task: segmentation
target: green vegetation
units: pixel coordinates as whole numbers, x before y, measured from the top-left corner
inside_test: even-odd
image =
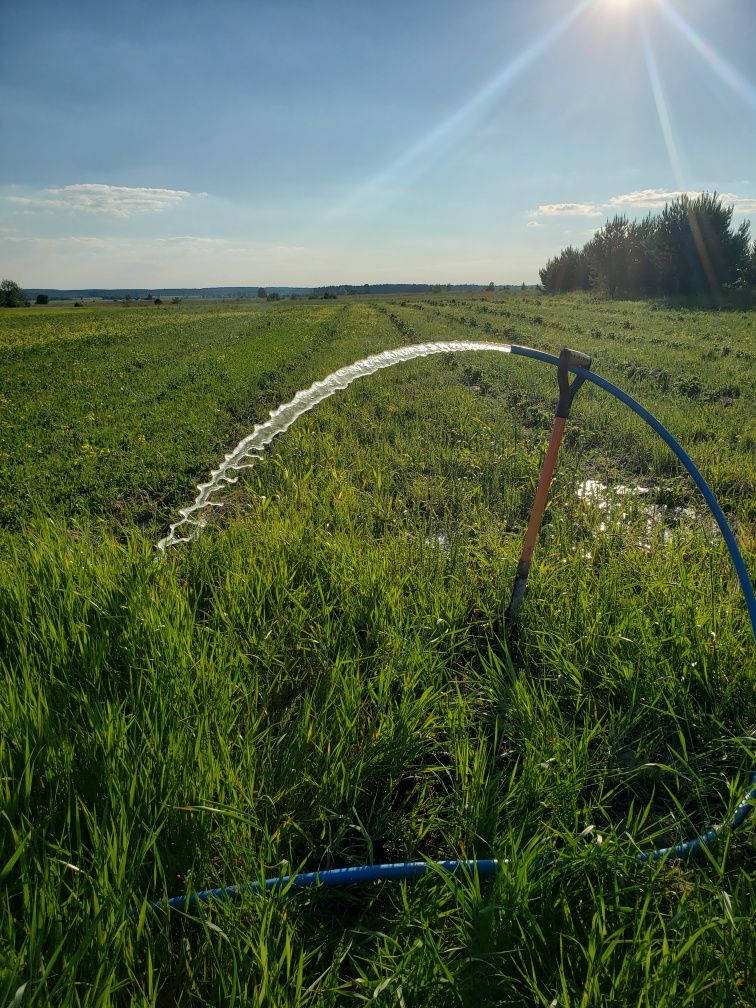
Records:
[[[222,305],[8,311],[0,322],[0,875],[0,1002],[27,1005],[376,1005],[748,1006],[756,978],[752,925],[756,913],[753,827],[729,836],[696,862],[638,867],[629,855],[724,820],[744,791],[753,762],[756,698],[750,631],[731,566],[689,483],[663,445],[630,413],[589,386],[577,398],[518,630],[507,638],[501,625],[555,398],[554,370],[510,356],[475,353],[416,361],[359,382],[302,419],[227,495],[202,538],[156,561],[152,544],[222,455],[275,405],[339,366],[388,347],[434,339],[504,339],[554,351],[567,344],[595,354],[595,368],[639,398],[690,448],[753,560],[754,313],[669,309],[653,304],[491,293],[472,299],[289,301]],[[510,859],[496,880],[425,878],[413,883],[252,896],[185,915],[150,911],[147,900],[292,870],[455,856]],[[577,492],[588,479],[649,489],[603,511]],[[563,860],[546,872],[537,859],[556,850]]]
[[[27,306],[29,303],[24,292],[17,283],[8,279],[3,279],[0,283],[0,307],[10,308]]]
[[[733,207],[725,205],[717,194],[703,193],[693,199],[684,194],[666,205],[661,213],[636,222],[620,214],[602,226],[581,251],[570,246],[548,262],[539,274],[546,293],[592,289],[612,298],[632,296],[706,296],[717,300],[726,288],[756,286],[756,243],[751,247],[750,222],[744,221],[735,231],[732,225]]]

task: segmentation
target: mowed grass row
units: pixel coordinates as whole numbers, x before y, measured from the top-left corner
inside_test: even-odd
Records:
[[[558,353],[565,344],[594,355],[594,370],[638,398],[683,442],[718,495],[748,521],[754,521],[756,421],[752,407],[756,390],[756,315],[752,312],[665,309],[643,302],[608,303],[582,296],[560,298],[527,295],[506,299],[401,301],[389,309],[398,330],[444,331],[454,338],[502,338]],[[594,456],[597,469],[609,467],[615,478],[652,476],[657,482],[679,474],[676,462],[658,437],[619,403],[598,391],[584,397],[571,437],[581,430],[588,432],[581,450]],[[460,378],[485,395],[498,395],[525,424],[548,424],[552,404],[541,395],[544,376],[539,365],[517,385],[502,383],[502,373],[494,361],[483,358],[472,366],[460,357]],[[688,477],[675,489],[690,497]]]
[[[0,521],[7,527],[40,509],[67,515],[96,514],[119,527],[130,522],[164,524],[223,453],[271,409],[314,380],[364,355],[404,343],[446,338],[495,339],[524,343],[557,352],[566,343],[595,355],[595,369],[639,397],[690,448],[717,493],[737,516],[752,520],[756,423],[753,412],[756,323],[752,313],[661,310],[643,303],[604,304],[588,297],[548,298],[528,295],[495,299],[318,303],[308,302],[203,308],[22,310],[4,313],[0,334],[5,364],[0,379]],[[589,388],[569,435],[573,440],[586,431],[581,450],[621,476],[679,477],[679,469],[664,445],[620,404]],[[459,382],[507,414],[513,439],[541,434],[553,411],[553,373],[542,365],[521,361],[510,371],[497,356],[451,358]],[[687,478],[675,485],[667,478],[666,491],[690,496]]]
[[[744,611],[726,556],[703,520],[650,534],[642,508],[611,521],[575,496],[575,487],[601,465],[614,474],[618,459],[603,454],[600,406],[592,389],[575,403],[575,435],[566,448],[518,633],[506,635],[501,623],[547,428],[533,412],[553,404],[553,371],[540,383],[530,362],[473,355],[414,363],[363,381],[303,419],[233,491],[203,538],[156,563],[149,537],[81,503],[56,513],[39,481],[47,515],[21,520],[0,539],[0,817],[0,997],[22,1004],[377,1004],[747,1005],[753,980],[753,831],[728,837],[696,864],[636,867],[633,852],[673,841],[726,816],[746,787],[756,715],[752,653]],[[284,871],[407,859],[457,856],[509,858],[497,881],[425,879],[418,883],[255,897],[186,917],[149,912],[147,899]],[[333,336],[297,364],[307,384],[321,372],[388,345],[430,338],[422,308],[337,304]],[[288,305],[271,325],[300,322],[326,306]],[[724,503],[745,528],[743,496],[736,486]],[[671,494],[679,474],[650,468]],[[538,859],[559,852],[559,868],[546,872]],[[458,339],[458,321],[448,320],[445,334]],[[501,392],[522,397],[502,410]]]
[[[55,309],[43,315],[33,309],[4,313],[0,335],[4,360],[0,384],[0,524],[13,528],[32,514],[93,515],[107,520],[112,528],[165,521],[227,449],[271,409],[320,376],[393,337],[391,326],[369,309],[352,308],[348,324],[342,326],[343,307],[287,304],[277,310],[254,305],[245,309],[209,311],[201,309]]]

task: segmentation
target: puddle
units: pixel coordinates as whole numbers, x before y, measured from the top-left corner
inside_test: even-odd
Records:
[[[424,544],[437,548],[447,555],[451,555],[451,541],[445,530],[441,529],[439,531],[424,538]]]
[[[608,531],[619,523],[627,526],[632,523],[644,529],[642,536],[636,542],[639,547],[650,551],[654,542],[669,542],[680,525],[687,521],[705,527],[709,538],[714,538],[717,530],[715,522],[691,507],[661,505],[650,499],[653,490],[648,486],[610,485],[590,478],[577,485],[577,497],[603,515],[598,529],[603,532]]]

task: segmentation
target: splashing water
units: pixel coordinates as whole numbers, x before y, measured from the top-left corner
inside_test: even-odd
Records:
[[[336,371],[302,391],[297,392],[293,399],[271,411],[268,420],[255,426],[252,433],[243,438],[225,458],[219,467],[211,472],[209,480],[197,486],[197,495],[193,503],[179,511],[181,518],[170,526],[168,534],[157,543],[157,549],[163,551],[169,546],[191,541],[201,533],[207,521],[200,514],[207,508],[221,508],[223,504],[212,499],[225,485],[237,483],[239,476],[233,474],[252,467],[259,460],[264,449],[280,434],[284,433],[301,416],[338,391],[347,387],[357,379],[403,362],[438,354],[471,351],[495,351],[505,353],[511,352],[511,345],[474,341],[428,342],[427,343],[402,347],[368,357]]]

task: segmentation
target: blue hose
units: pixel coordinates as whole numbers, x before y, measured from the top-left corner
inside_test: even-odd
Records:
[[[665,442],[691,476],[713,515],[721,531],[738,577],[748,612],[753,634],[756,640],[756,601],[745,563],[732,530],[713,492],[688,454],[673,436],[650,412],[627,393],[600,376],[580,367],[571,367],[570,370],[613,395],[644,420]],[[525,356],[558,366],[559,357],[530,348],[511,345],[512,354]]]
[[[435,870],[452,874],[462,874],[488,876],[497,872],[500,862],[494,859],[482,860],[444,860],[436,862],[405,862],[334,869],[281,876],[267,879],[264,883],[253,882],[238,886],[223,887],[201,891],[184,896],[176,896],[164,901],[157,901],[150,904],[155,909],[166,908],[182,910],[193,908],[205,902],[237,898],[246,893],[257,893],[290,887],[295,888],[307,888],[321,885],[334,888],[379,881],[397,881],[417,878]]]
[[[413,879],[434,871],[458,874],[489,876],[496,873],[501,862],[494,859],[477,860],[444,860],[436,862],[406,862],[335,869],[275,877],[265,881],[205,890],[149,903],[153,909],[189,910],[205,902],[237,898],[244,894],[291,887],[302,888],[322,885],[331,888],[378,881],[393,881]],[[582,367],[574,366],[569,370],[614,396],[644,420],[665,442],[691,476],[720,528],[737,574],[746,605],[753,635],[756,640],[756,601],[745,563],[732,530],[716,498],[695,464],[672,434],[644,407],[628,394],[605,379]],[[667,858],[678,860],[686,859],[714,843],[722,826],[718,826],[677,845],[638,853],[634,859],[641,864]],[[729,822],[729,829],[735,830],[742,826],[750,815],[756,802],[756,771],[748,789]],[[559,366],[559,357],[538,350],[512,344],[511,353]],[[544,867],[555,862],[551,857],[540,862]]]

